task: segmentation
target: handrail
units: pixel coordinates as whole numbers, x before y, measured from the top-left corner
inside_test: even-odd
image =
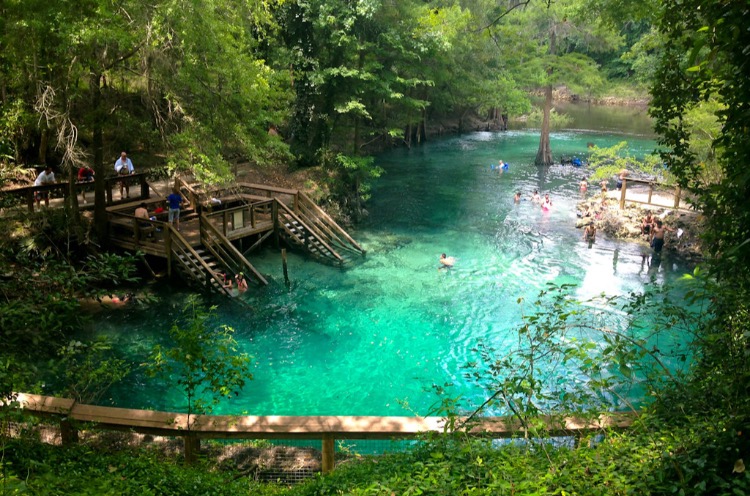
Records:
[[[216,217],[221,216],[228,213],[233,213],[237,211],[248,209],[252,209],[255,207],[269,205],[273,203],[274,199],[268,199],[268,200],[256,202],[251,204],[246,204],[215,211],[204,214],[209,217]]]
[[[342,235],[358,250],[364,255],[365,250],[341,227],[322,209],[304,193],[300,191],[299,194],[300,203],[305,203],[324,219]]]
[[[0,189],[0,195],[26,196],[29,211],[34,211],[34,192],[40,192],[61,190],[64,198],[68,196],[70,183],[67,180],[51,184],[23,186],[16,188]],[[116,203],[112,198],[111,188],[116,184],[122,181],[129,181],[133,182],[136,178],[141,184],[141,194],[133,197],[129,201],[135,201],[142,199],[149,198],[149,194],[148,187],[143,186],[149,184],[146,182],[147,173],[134,173],[134,174],[122,176],[108,176],[103,178],[106,194],[106,205],[111,205]],[[89,190],[95,187],[95,181],[85,181],[79,182],[77,181],[73,183],[76,193],[85,190]]]
[[[290,189],[271,186],[252,183],[241,182],[237,182],[236,185],[242,187],[275,193],[285,194],[288,195],[293,196],[297,195],[299,191],[294,189]]]
[[[330,472],[334,467],[335,439],[375,439],[416,438],[425,433],[446,433],[446,419],[437,417],[315,416],[232,416],[192,415],[181,413],[131,409],[81,404],[72,399],[17,393],[16,402],[24,413],[45,417],[60,417],[76,435],[66,437],[69,444],[76,441],[77,435],[76,427],[69,421],[85,422],[112,430],[126,430],[184,438],[186,459],[192,462],[200,446],[200,439],[322,439],[323,473]],[[539,416],[550,436],[577,436],[606,429],[623,429],[631,427],[638,416],[638,412],[614,412],[593,418]],[[477,420],[468,431],[469,435],[492,438],[513,438],[527,433],[527,429],[516,417],[490,417]]]
[[[324,240],[319,236],[317,232],[309,227],[298,215],[294,213],[291,209],[281,202],[277,201],[277,203],[281,209],[285,211],[289,215],[310,233],[330,252],[332,256],[341,262],[343,262],[343,258]],[[289,231],[290,230],[286,227],[286,223],[282,223],[285,230]]]
[[[165,226],[172,240],[177,240],[180,249],[184,252],[190,253],[198,263],[197,265],[193,259],[186,257],[197,269],[199,267],[203,269],[204,273],[212,278],[218,283],[218,287],[221,288],[221,292],[231,296],[231,294],[224,285],[223,280],[220,279],[218,275],[190,245],[180,233],[172,225],[167,223]],[[187,267],[186,261],[177,256],[177,258]],[[172,243],[172,251],[175,252],[175,243]]]
[[[201,213],[200,218],[201,238],[203,241],[204,226],[217,238],[222,249],[229,252],[228,255],[234,263],[238,264],[248,270],[257,277],[259,281],[266,285],[269,283],[267,281],[229,240]],[[208,243],[205,246],[210,247]]]
[[[166,223],[162,221],[139,217],[127,213],[107,210],[107,214],[110,219],[114,217],[128,219],[132,221],[136,244],[141,244],[141,233],[144,229],[141,223],[149,223],[153,229],[162,228]],[[157,240],[153,241],[157,243]]]

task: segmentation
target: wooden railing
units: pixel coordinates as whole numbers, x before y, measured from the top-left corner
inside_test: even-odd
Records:
[[[681,190],[680,186],[668,185],[656,181],[637,179],[622,178],[622,183],[620,199],[620,204],[619,206],[621,210],[625,208],[625,201],[629,202],[655,206],[657,207],[672,208],[676,209],[680,208],[681,194]],[[674,200],[672,205],[667,205],[652,203],[653,192],[656,186],[661,186],[667,188],[674,188]],[[627,187],[628,183],[641,184],[648,185],[648,195],[646,201],[631,199],[626,198]]]
[[[258,220],[264,216],[270,219],[274,200],[271,199],[266,201],[243,204],[238,206],[203,214],[210,220],[217,219],[221,219],[222,233],[225,236],[231,235],[233,231],[238,231],[248,228],[255,229],[258,224]]]
[[[277,219],[281,222],[277,229],[281,228],[285,230],[289,236],[300,241],[303,246],[307,246],[311,240],[316,240],[325,250],[329,252],[330,257],[341,263],[344,261],[341,255],[329,245],[325,238],[318,229],[315,229],[309,225],[293,211],[283,203],[277,202],[276,206],[278,213]],[[297,235],[286,225],[289,220],[295,221],[305,232],[301,232]]]
[[[194,279],[198,274],[202,274],[205,279],[197,282],[204,284],[207,289],[212,290],[216,290],[231,297],[231,292],[224,286],[224,282],[217,272],[210,267],[200,254],[197,253],[177,230],[169,224],[165,224],[165,237],[168,273],[171,277],[172,264],[176,262],[180,264]],[[212,284],[213,281],[218,284]]]
[[[367,252],[321,208],[310,199],[307,195],[302,192],[298,192],[295,212],[309,225],[317,227],[320,233],[324,233],[327,237],[329,244],[334,244],[339,247],[363,255]]]
[[[235,273],[240,272],[245,272],[249,275],[252,274],[262,285],[268,285],[267,281],[242,254],[211,222],[206,214],[201,214],[199,218],[200,237],[202,245],[212,253],[225,267],[232,268]]]
[[[150,192],[146,173],[139,173],[125,176],[114,176],[105,178],[105,191],[106,205],[109,206],[114,204],[134,201],[146,199],[150,198]],[[64,198],[68,197],[70,185],[67,181],[57,183],[38,186],[29,186],[4,190],[0,192],[5,195],[11,195],[25,198],[29,211],[33,212],[35,203],[35,193],[54,193]],[[140,186],[138,194],[128,199],[122,199],[115,201],[113,195],[113,188],[119,188],[120,182],[124,182],[129,185],[136,184]],[[76,194],[84,191],[93,193],[95,186],[95,182],[76,182],[74,186]]]
[[[64,445],[77,442],[80,423],[108,430],[121,430],[183,438],[186,461],[193,462],[200,449],[200,439],[298,439],[321,440],[323,474],[334,469],[335,441],[343,439],[415,439],[427,433],[446,433],[445,419],[437,417],[314,416],[214,416],[118,408],[81,404],[69,399],[20,393],[15,400],[22,411],[33,415],[60,419],[61,437]],[[593,432],[630,427],[637,415],[633,413],[611,413],[594,419],[581,417],[542,417],[547,434],[553,436],[580,436]],[[493,417],[481,419],[467,427],[467,434],[491,438],[526,437],[529,433],[522,423],[514,417]]]
[[[160,237],[156,237],[155,234],[159,229],[163,230],[165,225],[163,221],[139,218],[127,213],[115,211],[107,211],[109,222],[109,231],[110,239],[128,242],[132,242],[136,245],[157,246],[163,249],[164,245],[164,239]],[[121,227],[123,232],[117,232]]]

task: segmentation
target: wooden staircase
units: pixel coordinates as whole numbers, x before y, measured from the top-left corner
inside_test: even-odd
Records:
[[[207,290],[228,296],[232,296],[231,292],[223,286],[223,279],[218,273],[226,271],[226,267],[221,267],[220,262],[204,249],[194,249],[179,232],[168,224],[164,224],[168,234],[168,259],[175,264],[176,268],[188,282],[193,282]],[[169,263],[170,271],[173,264]]]
[[[278,208],[278,217],[280,230],[289,244],[301,247],[317,259],[331,263],[344,264],[351,260],[352,255],[362,256],[367,252],[358,244],[329,216],[306,195],[301,192],[297,192],[294,210],[279,201]]]

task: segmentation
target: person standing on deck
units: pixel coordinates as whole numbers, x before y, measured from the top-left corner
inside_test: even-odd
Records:
[[[180,216],[180,208],[184,201],[183,198],[177,189],[174,189],[172,193],[167,197],[167,201],[169,205],[168,216],[168,222],[175,225],[177,230],[180,230],[179,222]]]
[[[118,176],[124,176],[134,174],[134,167],[132,161],[127,157],[127,153],[123,150],[119,159],[117,159],[114,165],[114,168]],[[120,191],[121,199],[123,196],[123,191],[124,189],[126,196],[124,197],[129,198],[129,186],[124,179],[120,183]]]
[[[94,171],[89,166],[85,165],[80,167],[77,174],[77,180],[79,183],[94,182]],[[87,203],[86,196],[86,192],[85,188],[81,188],[81,194],[83,203]]]
[[[41,186],[49,184],[54,184],[56,181],[54,173],[52,167],[48,166],[39,174],[34,183],[34,186]],[[49,191],[36,191],[35,196],[37,207],[39,207],[41,198],[44,198],[45,202],[45,207],[49,208]]]

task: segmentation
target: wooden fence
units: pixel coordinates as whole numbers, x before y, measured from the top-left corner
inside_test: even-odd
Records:
[[[633,179],[623,178],[622,183],[619,208],[624,210],[626,201],[659,207],[669,208],[680,209],[681,195],[681,190],[680,186],[668,185],[659,182],[639,179]],[[673,204],[669,205],[660,204],[652,202],[654,189],[659,186],[674,189],[674,199]],[[626,198],[627,187],[629,183],[638,184],[643,184],[648,185],[648,195],[645,201]]]
[[[137,173],[132,175],[122,176],[115,176],[104,178],[105,184],[106,205],[109,206],[121,203],[132,202],[149,198],[150,194],[149,186],[146,173]],[[67,181],[37,186],[31,186],[2,190],[0,194],[25,198],[29,211],[33,212],[35,203],[35,193],[40,193],[55,194],[64,198],[68,196],[70,187],[69,183]],[[139,185],[139,191],[131,198],[116,200],[114,199],[113,190],[117,188],[122,183],[126,183],[129,185]],[[75,182],[74,187],[76,194],[84,191],[93,193],[95,183],[93,182]]]
[[[122,430],[149,434],[183,438],[186,462],[194,461],[200,448],[200,439],[298,439],[321,440],[322,464],[323,474],[334,469],[335,441],[347,439],[414,439],[426,433],[444,433],[445,419],[437,417],[316,416],[231,416],[191,415],[180,413],[118,408],[81,404],[70,399],[19,393],[16,400],[24,412],[37,416],[59,419],[63,445],[78,442],[78,428],[88,425],[107,430]],[[576,436],[607,429],[621,429],[630,427],[636,415],[632,413],[611,413],[594,420],[574,417],[560,418],[544,417],[547,433],[553,436]],[[522,437],[528,432],[516,418],[506,417],[481,418],[469,428],[468,435],[496,438]]]

